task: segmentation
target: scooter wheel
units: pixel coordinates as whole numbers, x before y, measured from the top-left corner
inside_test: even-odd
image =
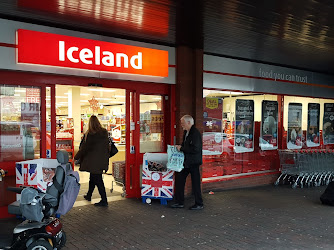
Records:
[[[60,243],[58,249],[60,249],[65,246],[67,238],[66,239],[66,234],[63,230],[62,232],[62,235]]]
[[[27,248],[27,250],[53,250],[53,248],[47,241],[43,239],[39,239],[39,240],[32,242]]]

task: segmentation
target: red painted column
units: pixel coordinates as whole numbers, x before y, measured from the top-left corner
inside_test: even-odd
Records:
[[[51,115],[50,113],[51,120],[50,118],[51,126],[51,158],[56,159],[56,96],[55,85],[51,85]]]
[[[278,106],[278,117],[279,115],[278,124],[278,149],[283,149],[283,143],[286,143],[285,141],[283,142],[284,136],[283,138],[284,132],[283,118],[284,116],[284,97],[283,95],[279,95],[277,96]]]
[[[41,119],[40,138],[40,158],[46,158],[46,87],[44,86],[42,87],[41,88],[41,101],[40,106],[41,104],[41,111],[40,109],[41,115]]]

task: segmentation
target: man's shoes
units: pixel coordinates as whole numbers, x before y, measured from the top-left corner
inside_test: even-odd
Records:
[[[91,196],[85,195],[83,196],[85,200],[86,198],[87,201],[91,201]]]
[[[171,205],[171,208],[184,208],[184,205],[179,203],[175,203]]]
[[[104,207],[108,207],[108,202],[102,201],[99,202],[94,204],[95,206]]]
[[[195,204],[188,209],[190,210],[201,210],[205,207],[203,205],[199,205]]]

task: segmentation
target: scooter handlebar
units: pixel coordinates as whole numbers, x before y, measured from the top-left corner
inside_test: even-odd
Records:
[[[25,187],[7,187],[7,190],[12,192],[16,192],[14,193],[20,194],[24,188]]]

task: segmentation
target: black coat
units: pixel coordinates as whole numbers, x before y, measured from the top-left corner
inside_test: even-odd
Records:
[[[79,150],[75,156],[75,160],[80,160],[80,166],[79,171],[85,171],[89,172],[93,174],[102,174],[104,169],[107,172],[109,164],[109,143],[108,134],[107,130],[103,129],[103,130],[97,133],[93,134],[87,134],[86,140],[83,140]]]
[[[185,158],[184,165],[185,167],[189,167],[192,165],[201,165],[202,163],[202,139],[201,134],[197,128],[193,125],[189,131],[187,138],[185,138],[187,132],[186,130],[184,131],[183,140],[180,151],[184,152]]]

